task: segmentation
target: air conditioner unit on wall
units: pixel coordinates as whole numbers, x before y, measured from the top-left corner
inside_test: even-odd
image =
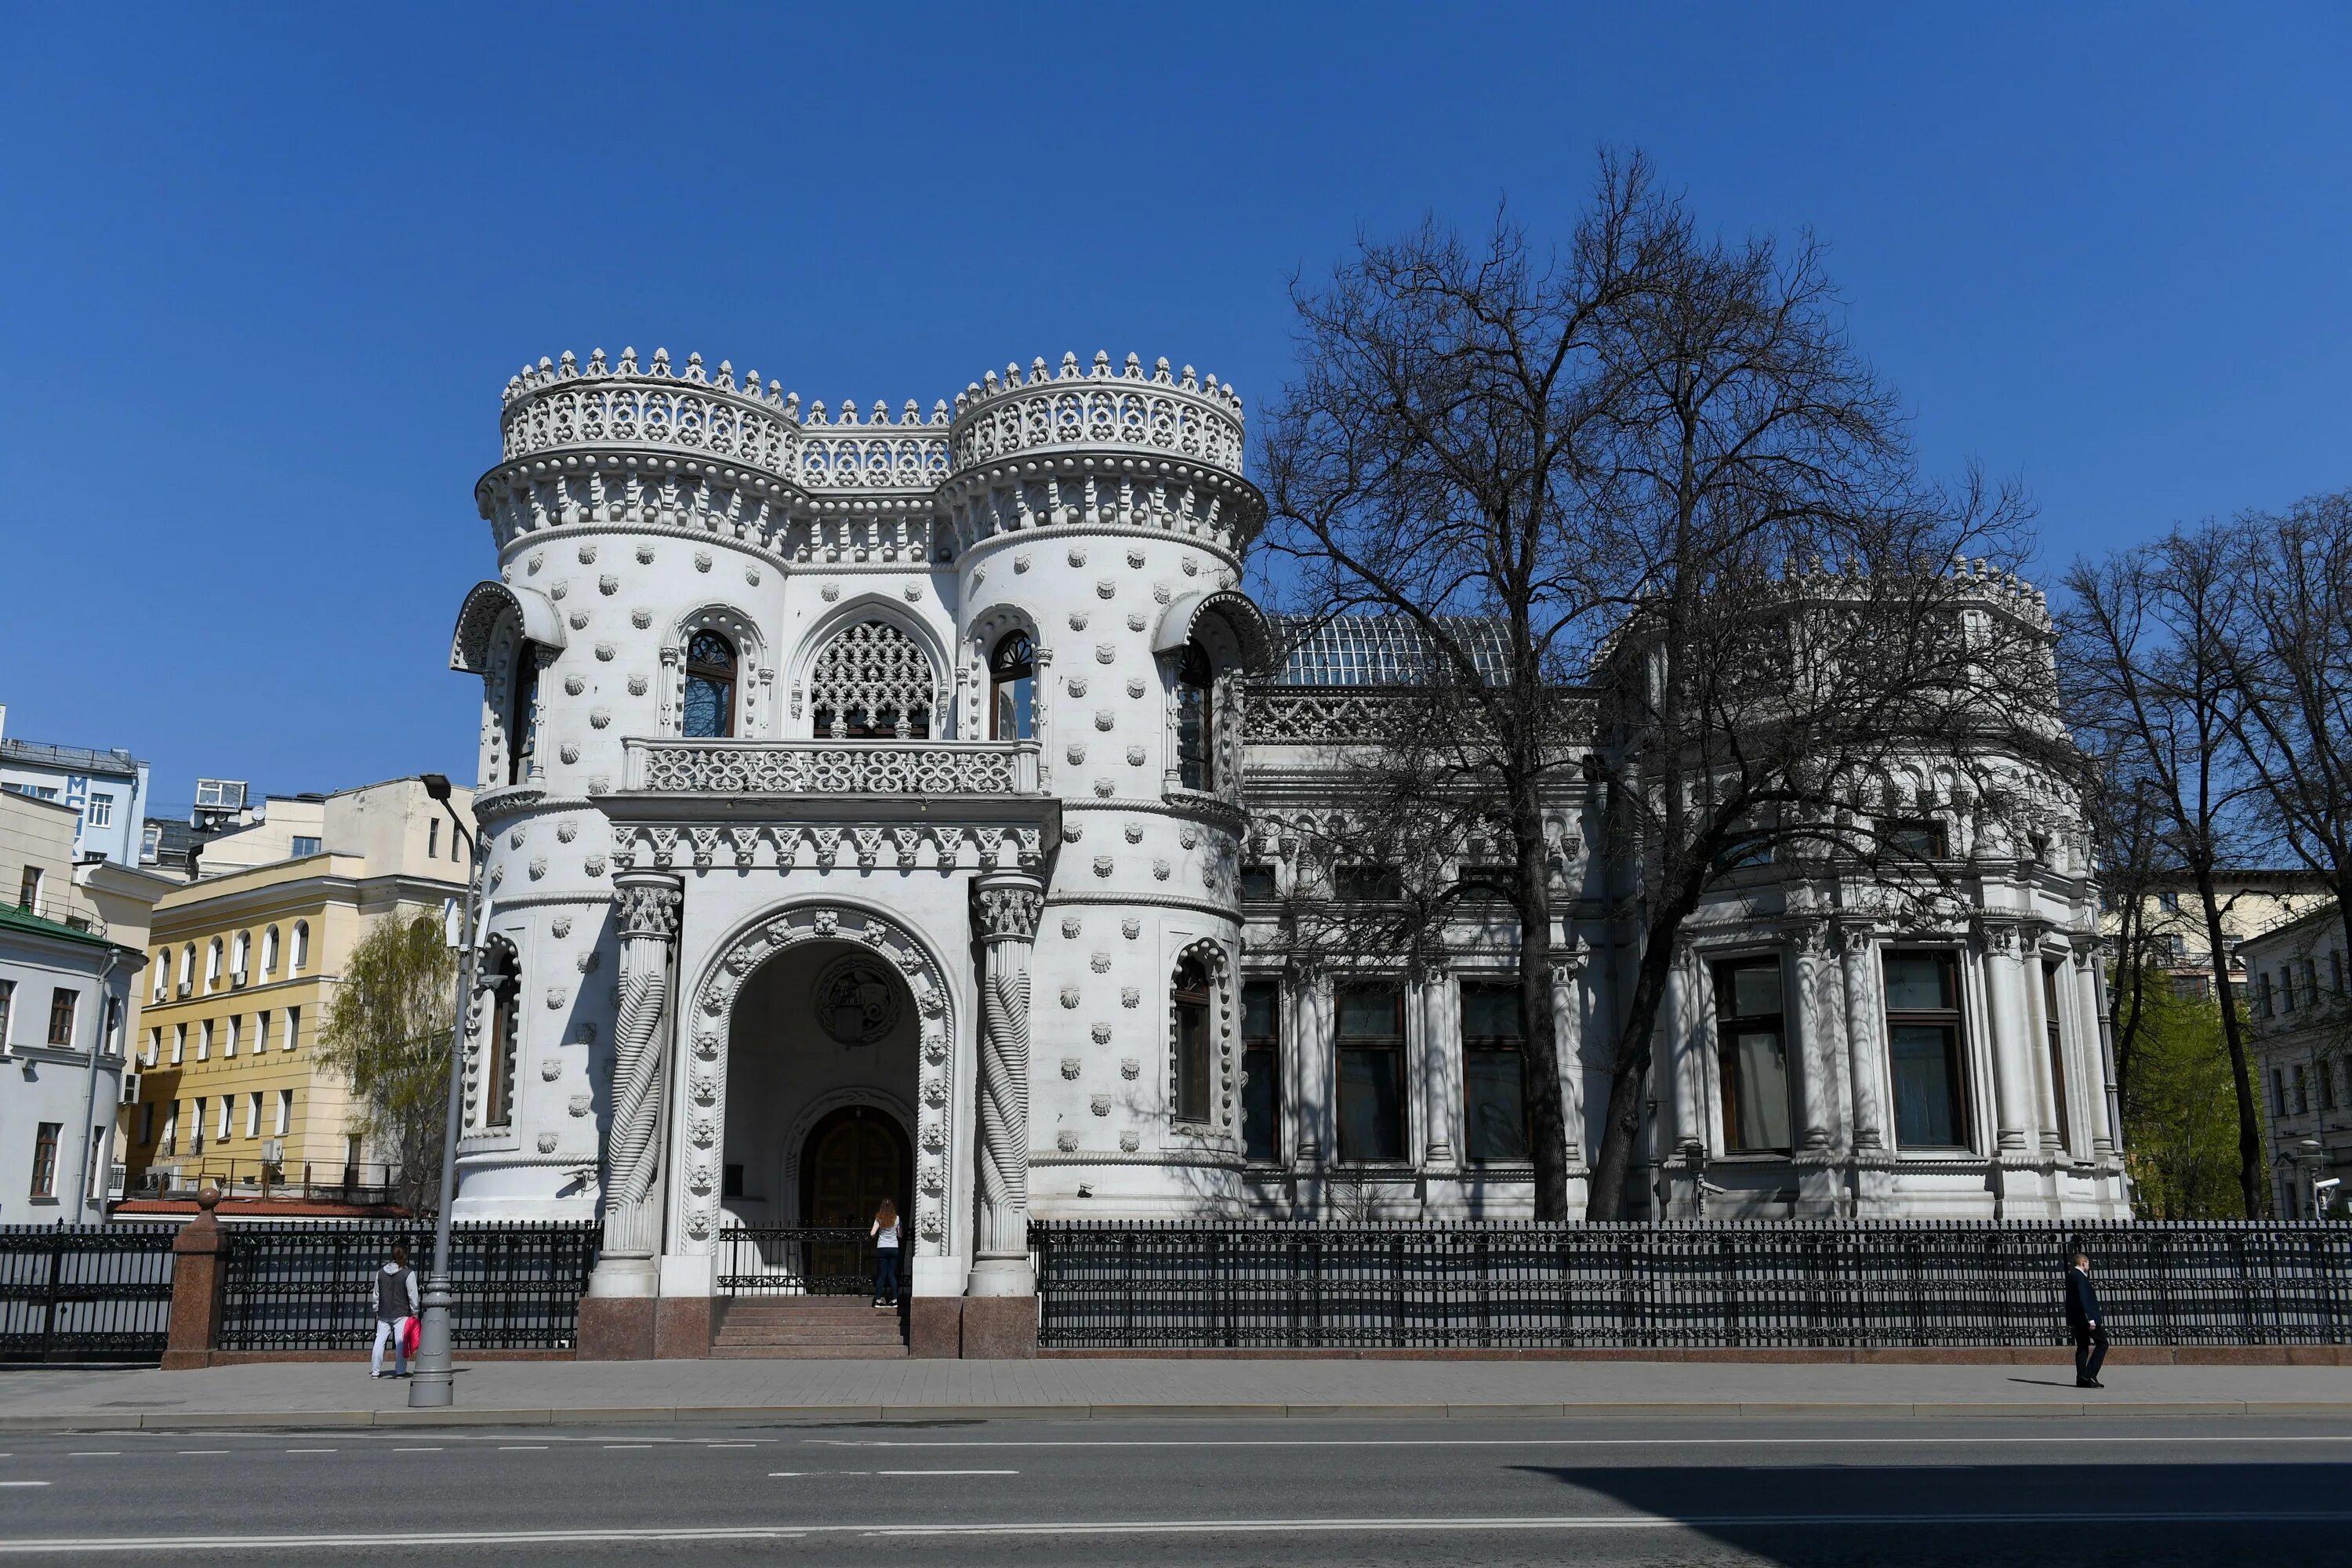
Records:
[[[263,1142],[261,1157],[264,1163],[274,1165],[283,1163],[283,1143],[281,1139],[271,1138]]]

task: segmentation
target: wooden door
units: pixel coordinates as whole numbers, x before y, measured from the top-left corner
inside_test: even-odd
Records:
[[[803,1161],[803,1208],[805,1226],[850,1229],[855,1239],[816,1242],[812,1248],[808,1288],[814,1293],[855,1293],[871,1288],[872,1246],[865,1235],[884,1199],[897,1203],[901,1212],[902,1247],[910,1232],[911,1149],[890,1116],[869,1108],[852,1107],[824,1119],[810,1135]]]

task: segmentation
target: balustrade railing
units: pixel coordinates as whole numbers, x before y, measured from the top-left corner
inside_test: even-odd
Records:
[[[733,1297],[787,1296],[855,1296],[870,1294],[875,1279],[876,1247],[866,1226],[729,1227],[720,1233],[719,1270],[716,1282],[719,1295]]]
[[[1036,1221],[1030,1229],[1037,1261],[1042,1347],[1055,1348],[1875,1348],[2053,1345],[2063,1342],[2062,1282],[2070,1252],[2088,1251],[2115,1342],[2180,1346],[2352,1343],[2352,1226],[2248,1223],[2151,1225],[1856,1222],[1763,1224],[1350,1226]]]
[[[977,795],[1034,794],[1038,788],[1038,742],[733,741],[636,739],[626,742],[628,787],[643,791],[732,795],[859,794],[888,795]]]

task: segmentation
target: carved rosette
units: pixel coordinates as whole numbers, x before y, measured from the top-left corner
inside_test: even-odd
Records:
[[[952,1003],[946,975],[929,948],[912,931],[887,915],[860,908],[811,903],[765,917],[745,929],[714,956],[692,994],[687,1078],[688,1112],[681,1127],[689,1163],[718,1171],[726,1118],[725,1099],[730,1015],[738,988],[771,957],[787,947],[812,940],[851,941],[869,949],[898,973],[912,995],[919,1020],[918,1144],[926,1149],[948,1146],[952,1065]],[[919,1182],[914,1218],[917,1249],[929,1257],[944,1254],[951,1239],[947,1186]],[[689,1251],[706,1251],[721,1226],[719,1185],[714,1180],[684,1194],[680,1217]]]
[[[659,1247],[660,1222],[656,1194],[660,1173],[667,1025],[670,1016],[670,959],[678,927],[683,891],[676,878],[644,872],[625,875],[615,891],[622,942],[619,1009],[614,1033],[614,1110],[607,1147],[604,1254],[614,1258],[650,1258]]]
[[[1043,908],[1043,889],[1034,879],[1016,873],[999,873],[982,879],[973,893],[973,923],[984,947],[982,981],[982,1037],[978,1098],[979,1148],[979,1259],[1024,1263],[1027,1256],[1031,952]]]

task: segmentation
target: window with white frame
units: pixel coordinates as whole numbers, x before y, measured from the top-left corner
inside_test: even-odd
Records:
[[[86,825],[91,827],[102,828],[110,826],[114,797],[107,794],[92,794],[86,808]]]
[[[246,1117],[245,1134],[247,1138],[258,1137],[261,1118],[262,1092],[257,1090],[250,1092],[247,1098]]]
[[[262,942],[261,973],[265,978],[273,975],[278,969],[280,947],[278,928],[273,924],[266,929]]]
[[[170,1058],[171,1065],[181,1066],[185,1058],[188,1026],[184,1021],[174,1025]]]
[[[285,1138],[289,1132],[294,1093],[291,1089],[278,1089],[273,1137]]]
[[[219,1142],[228,1142],[233,1135],[234,1095],[224,1094],[219,1098],[215,1138]]]
[[[268,1035],[271,1015],[268,1009],[256,1012],[252,1049],[257,1058],[265,1054],[268,1047]]]
[[[222,976],[225,944],[220,938],[215,937],[207,945],[205,978],[205,990],[210,991],[217,986]]]
[[[294,927],[290,967],[292,972],[299,973],[307,968],[309,960],[310,931],[307,921],[298,921]]]
[[[232,952],[231,973],[241,981],[249,973],[249,964],[251,939],[249,931],[239,931],[235,938]]]
[[[233,1058],[237,1055],[241,1032],[242,1015],[229,1015],[226,1020],[223,1056],[225,1059]]]

